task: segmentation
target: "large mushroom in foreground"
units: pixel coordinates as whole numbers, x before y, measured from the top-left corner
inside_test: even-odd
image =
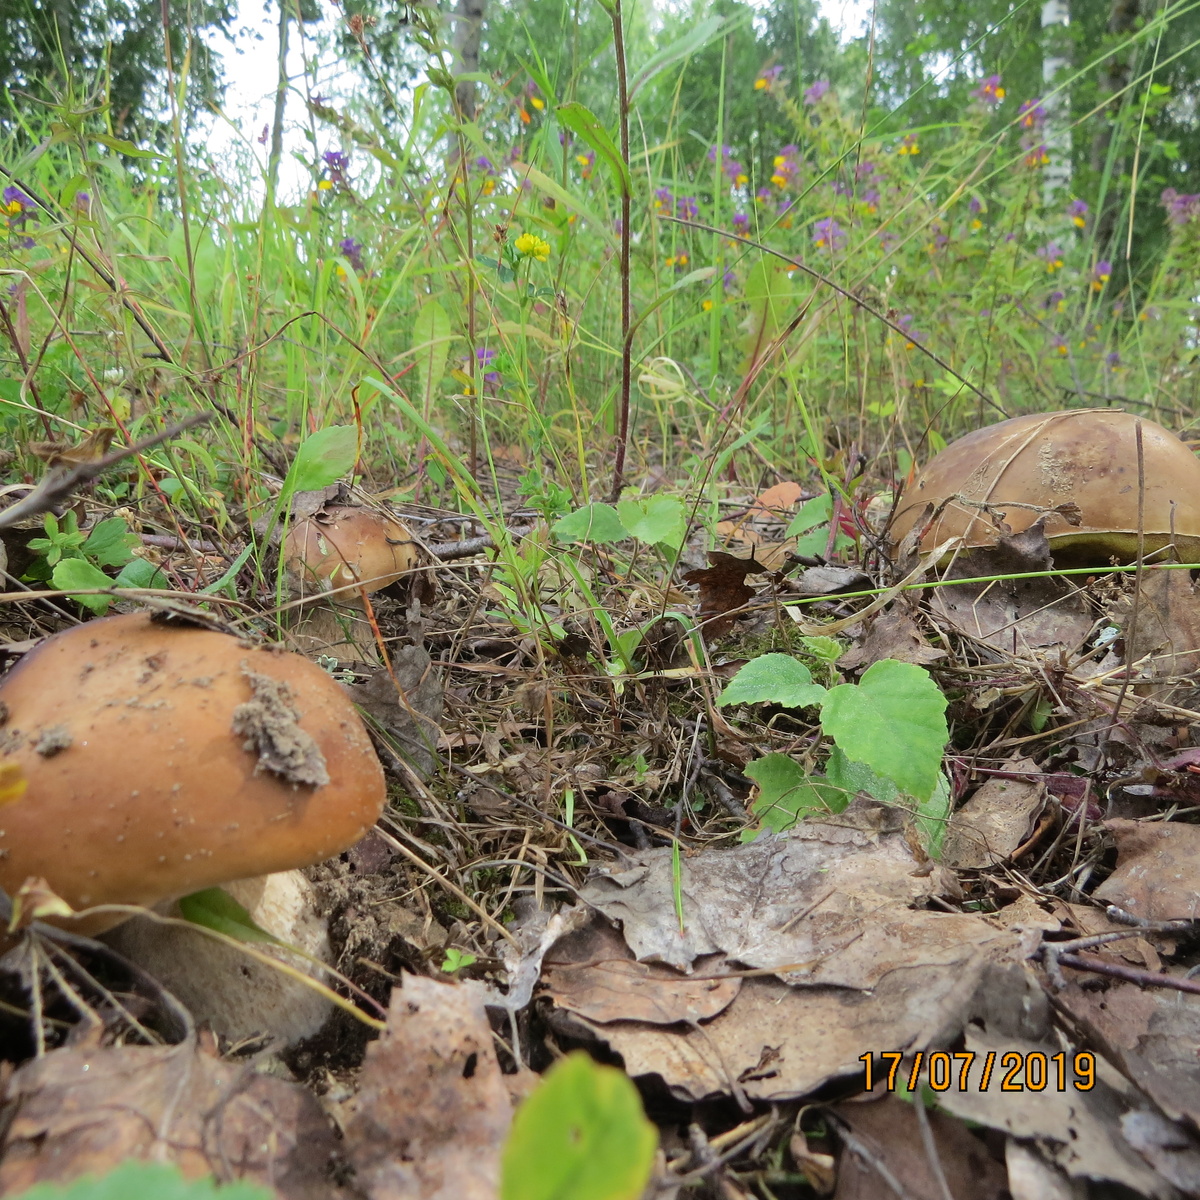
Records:
[[[1104,566],[1113,559],[1130,562],[1139,552],[1139,491],[1144,553],[1156,553],[1171,545],[1180,561],[1200,562],[1200,461],[1179,438],[1153,421],[1111,408],[1025,415],[968,433],[933,458],[903,493],[887,533],[894,552],[911,533],[918,537],[922,553],[958,537],[964,547],[990,547],[1002,532],[1020,533],[1041,518],[1055,561]],[[1139,489],[1137,429],[1140,420],[1143,464]]]
[[[225,883],[317,863],[351,846],[371,828],[385,803],[385,783],[380,765],[355,708],[335,680],[301,656],[251,644],[204,628],[164,626],[143,613],[96,620],[48,638],[0,681],[0,778],[24,780],[24,792],[0,808],[0,886],[14,893],[30,878],[42,877],[76,911],[109,904],[146,906]],[[119,923],[121,915],[100,913],[68,922],[78,932],[96,932]]]

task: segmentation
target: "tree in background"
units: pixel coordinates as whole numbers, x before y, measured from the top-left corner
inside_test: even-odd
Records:
[[[1067,28],[1070,65],[1056,76],[1071,125],[1071,176],[1074,195],[1087,198],[1092,208],[1092,231],[1099,256],[1122,263],[1135,279],[1165,241],[1167,212],[1159,199],[1165,188],[1189,194],[1200,191],[1200,130],[1193,117],[1200,100],[1200,10],[1183,0],[1108,0],[1071,0]],[[916,6],[908,0],[879,0],[876,35],[877,102],[892,109],[897,124],[935,127],[957,121],[980,77],[999,73],[1007,94],[1003,110],[1016,119],[1020,103],[1043,98],[1043,40],[1040,5],[1002,0],[928,0]],[[1130,221],[1130,205],[1136,205],[1136,220]]]
[[[164,0],[4,0],[0,5],[0,78],[17,99],[16,110],[22,109],[21,94],[48,102],[71,89],[76,99],[94,82],[107,87],[106,101],[117,133],[159,124],[167,109],[164,37],[169,38],[172,64],[177,73],[188,62],[189,76],[184,119],[192,118],[223,94],[221,58],[200,35],[213,29],[228,34],[236,13],[235,0],[165,0],[167,15],[164,29]]]

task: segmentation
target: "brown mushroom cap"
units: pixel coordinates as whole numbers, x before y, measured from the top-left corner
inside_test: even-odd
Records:
[[[946,500],[945,506],[921,539],[921,551],[928,551],[954,537],[963,537],[966,547],[994,545],[998,532],[990,514],[997,514],[1017,534],[1045,515],[1045,530],[1056,560],[1102,565],[1114,558],[1129,561],[1136,557],[1138,541],[1138,474],[1136,436],[1137,417],[1119,410],[1105,409],[1026,415],[971,432],[934,457],[902,495],[888,532],[893,549]],[[1145,552],[1149,554],[1173,543],[1182,562],[1200,562],[1200,461],[1178,437],[1154,422],[1142,417]],[[1082,522],[1074,526],[1056,507],[1076,504]]]
[[[395,581],[420,564],[420,549],[406,525],[377,508],[330,505],[318,513],[293,523],[285,538],[283,551],[285,566],[304,593],[360,583],[365,592],[373,592]]]
[[[96,620],[50,638],[21,661],[0,684],[6,718],[0,733],[0,768],[16,763],[28,783],[23,797],[0,808],[0,886],[13,893],[31,876],[41,876],[74,909],[109,903],[148,905],[223,883],[319,862],[357,842],[377,820],[386,797],[382,769],[353,704],[331,676],[299,655],[246,645],[230,635],[195,628],[169,628],[137,614]],[[71,927],[95,932],[118,923],[123,917],[100,915]]]

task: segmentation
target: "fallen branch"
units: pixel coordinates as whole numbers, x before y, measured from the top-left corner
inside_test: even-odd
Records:
[[[0,529],[10,528],[22,521],[50,511],[65,501],[80,487],[98,477],[110,467],[127,458],[165,442],[183,431],[212,419],[211,413],[197,413],[155,434],[129,446],[120,448],[90,462],[51,467],[33,491],[22,500],[0,512]]]

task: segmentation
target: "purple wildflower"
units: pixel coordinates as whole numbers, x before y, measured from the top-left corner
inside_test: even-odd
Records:
[[[830,90],[831,84],[826,80],[818,80],[805,90],[803,94],[803,100],[806,105],[813,106],[817,105]]]
[[[1086,216],[1089,210],[1089,207],[1086,202],[1080,199],[1075,199],[1068,205],[1067,212],[1068,216],[1076,226],[1083,228],[1086,223]]]
[[[847,237],[846,232],[834,218],[826,218],[816,222],[813,227],[813,244],[819,248],[827,248],[834,252],[845,247]]]
[[[1106,365],[1111,368],[1115,368],[1121,366],[1121,357],[1119,351],[1111,351],[1106,355],[1105,360]]]
[[[1043,309],[1061,311],[1064,306],[1065,298],[1065,293],[1060,290],[1055,290],[1047,295],[1042,304]]]
[[[849,197],[853,195],[853,189],[848,185],[837,179],[833,184],[833,190],[835,195]]]
[[[922,342],[927,335],[914,327],[914,316],[910,314],[904,314],[898,318],[896,325],[907,340],[904,349],[912,349],[916,343]]]
[[[972,216],[977,216],[982,212],[983,206],[981,201],[975,196],[971,196],[968,203],[968,210]]]
[[[1036,250],[1036,255],[1045,262],[1047,272],[1052,272],[1059,269],[1063,266],[1063,248],[1056,242],[1052,241]]]
[[[699,211],[697,203],[694,197],[685,196],[677,198],[676,207],[677,215],[680,219],[689,220],[695,220],[698,216]]]
[[[1200,194],[1181,194],[1176,189],[1168,187],[1161,194],[1161,202],[1166,211],[1168,222],[1173,226],[1183,226],[1200,216]]]
[[[664,187],[656,189],[654,193],[656,213],[664,214],[669,214],[673,206],[673,195],[670,189]]]
[[[365,269],[362,258],[363,245],[352,237],[346,237],[339,242],[338,246],[339,252],[350,264],[356,273],[363,273]]]
[[[723,275],[722,280],[723,288],[727,291],[735,287],[738,282],[737,276],[733,270],[726,270]]]
[[[748,232],[750,223],[748,215],[743,213],[735,213],[732,220],[733,229],[736,233],[743,234]]]
[[[874,163],[869,161],[860,163],[855,168],[854,176],[856,183],[870,178],[876,174]]]
[[[755,198],[758,203],[764,203],[770,200],[771,196],[770,188],[762,187],[755,193]]]
[[[1006,95],[1005,89],[1001,85],[1001,76],[997,74],[992,74],[983,79],[970,94],[971,98],[989,106],[998,105]]]
[[[759,72],[754,84],[754,90],[770,90],[779,77],[783,70],[783,65],[775,65],[770,67],[765,68]]]
[[[501,372],[490,369],[497,353],[494,349],[483,347],[478,347],[475,352],[476,361],[480,369],[484,371],[483,379],[486,384],[499,384],[502,380]]]
[[[22,211],[32,209],[34,204],[30,197],[23,192],[18,186],[8,186],[1,193],[4,208],[11,215],[17,215]]]
[[[1045,119],[1045,110],[1040,99],[1023,101],[1018,113],[1018,124],[1022,127],[1028,129],[1040,129]]]
[[[1093,269],[1092,276],[1092,289],[1096,291],[1103,291],[1104,284],[1110,279],[1112,272],[1112,265],[1110,261],[1106,260],[1099,260]]]

